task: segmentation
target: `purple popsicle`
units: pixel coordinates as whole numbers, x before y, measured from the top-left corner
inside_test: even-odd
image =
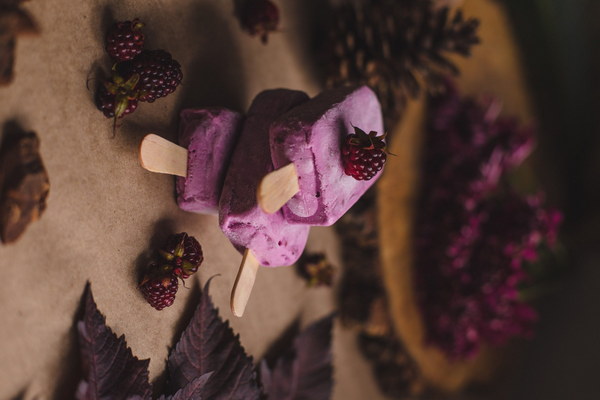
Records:
[[[345,87],[327,91],[291,110],[279,118],[271,125],[270,134],[271,157],[275,168],[280,168],[293,162],[297,172],[300,191],[283,206],[282,210],[287,220],[292,223],[314,225],[330,225],[336,222],[364,193],[380,177],[381,171],[372,179],[367,181],[359,181],[344,173],[341,155],[341,148],[344,136],[354,132],[353,125],[367,132],[374,131],[383,134],[383,124],[380,104],[374,92],[366,86],[359,87]]]
[[[271,214],[265,213],[257,203],[256,195],[258,184],[266,174],[274,170],[270,155],[269,136],[269,127],[275,119],[294,107],[309,100],[308,96],[302,92],[282,89],[263,91],[254,100],[247,114],[243,128],[234,151],[224,184],[219,205],[219,220],[221,229],[239,251],[250,249],[261,265],[270,267],[291,265],[299,258],[305,246],[310,226],[289,224],[281,211]]]
[[[223,108],[214,107],[203,109],[186,109],[181,112],[180,119],[179,144],[188,149],[188,160],[187,177],[178,177],[176,182],[177,196],[177,202],[180,208],[186,211],[208,214],[217,214],[219,200],[229,161],[243,122],[243,116],[236,112]]]

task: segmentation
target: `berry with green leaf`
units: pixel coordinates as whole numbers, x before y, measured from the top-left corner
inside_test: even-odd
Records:
[[[345,174],[351,176],[357,180],[369,180],[376,176],[378,172],[382,169],[386,161],[387,155],[385,149],[386,146],[384,140],[386,135],[377,136],[377,132],[371,130],[368,134],[359,128],[354,126],[355,133],[347,135],[342,146],[342,161]]]
[[[99,90],[97,96],[97,106],[100,111],[108,118],[115,118],[116,101],[116,95],[111,93],[103,86]],[[116,118],[123,117],[135,111],[139,102],[136,99],[132,98],[133,99],[127,98],[123,112]]]
[[[139,92],[136,88],[138,84],[140,76],[137,74],[133,74],[126,80],[114,72],[111,80],[105,81],[100,87],[97,93],[96,104],[99,110],[102,111],[107,118],[114,118],[114,129],[116,129],[116,122],[118,118],[121,118],[135,111],[138,105]]]
[[[182,231],[182,233],[171,235],[163,248],[159,250],[160,255],[166,262],[172,266],[172,271],[175,276],[186,279],[197,271],[203,260],[203,253],[200,243],[193,237]]]

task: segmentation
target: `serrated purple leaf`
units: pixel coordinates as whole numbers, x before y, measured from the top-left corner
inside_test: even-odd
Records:
[[[178,391],[175,395],[171,396],[167,396],[163,395],[157,400],[208,400],[205,394],[206,383],[209,379],[213,373],[211,372],[205,374],[200,377],[195,379],[183,388]]]
[[[208,293],[210,280],[206,284],[202,294],[200,302],[193,317],[176,346],[169,356],[168,365],[171,394],[183,388],[195,379],[209,372],[214,372],[202,391],[206,399],[215,400],[256,400],[260,399],[261,392],[257,382],[251,358],[245,352],[239,341],[239,336],[234,334],[228,323],[223,321],[219,316]]]
[[[270,388],[272,384],[271,371],[265,359],[263,359],[259,364],[260,379],[263,389],[265,393],[269,387]]]
[[[284,353],[276,362],[273,370],[269,371],[265,362],[261,363],[262,374],[264,390],[267,395],[268,400],[327,400],[331,398],[333,383],[333,374],[331,344],[333,319],[333,314],[316,322],[300,333],[294,341],[293,347]]]
[[[82,361],[84,376],[77,389],[75,397],[79,400],[138,400],[150,400],[152,393],[148,377],[148,368],[149,360],[140,360],[132,355],[132,351],[127,345],[123,335],[119,339],[105,323],[105,318],[99,311],[93,297],[90,284],[87,283],[82,301],[84,310],[82,318],[77,322],[81,357]]]

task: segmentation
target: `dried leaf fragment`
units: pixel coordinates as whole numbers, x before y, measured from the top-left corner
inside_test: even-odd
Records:
[[[49,179],[39,152],[39,140],[35,132],[25,132],[13,124],[8,124],[5,130],[5,136],[0,149],[0,237],[4,243],[14,242],[21,236],[30,223],[39,219],[46,207],[46,201],[49,191]]]

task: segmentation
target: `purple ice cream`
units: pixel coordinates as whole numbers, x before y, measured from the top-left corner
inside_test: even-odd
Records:
[[[219,205],[219,220],[222,231],[239,251],[250,249],[262,265],[270,267],[291,265],[299,258],[305,246],[310,226],[289,224],[281,211],[271,214],[266,213],[258,206],[256,193],[259,183],[266,174],[274,170],[270,155],[269,136],[269,127],[275,119],[294,107],[310,100],[304,92],[281,89],[261,92],[254,100],[247,114],[243,128],[234,151],[224,184]]]
[[[330,225],[336,222],[364,193],[380,177],[381,171],[372,179],[367,181],[359,181],[344,173],[341,155],[341,148],[344,136],[354,132],[353,125],[366,132],[373,131],[383,134],[383,124],[380,104],[374,92],[366,86],[359,87],[345,87],[327,91],[291,110],[279,118],[271,125],[270,134],[271,158],[276,169],[291,163],[295,165],[298,175],[300,191],[281,208],[287,220],[294,224]]]
[[[180,121],[179,144],[188,149],[188,165],[186,178],[178,177],[176,185],[177,193],[177,202],[180,208],[186,211],[208,214],[217,214],[219,200],[230,158],[243,122],[243,116],[236,112],[223,108],[187,109],[182,111],[180,115]]]

